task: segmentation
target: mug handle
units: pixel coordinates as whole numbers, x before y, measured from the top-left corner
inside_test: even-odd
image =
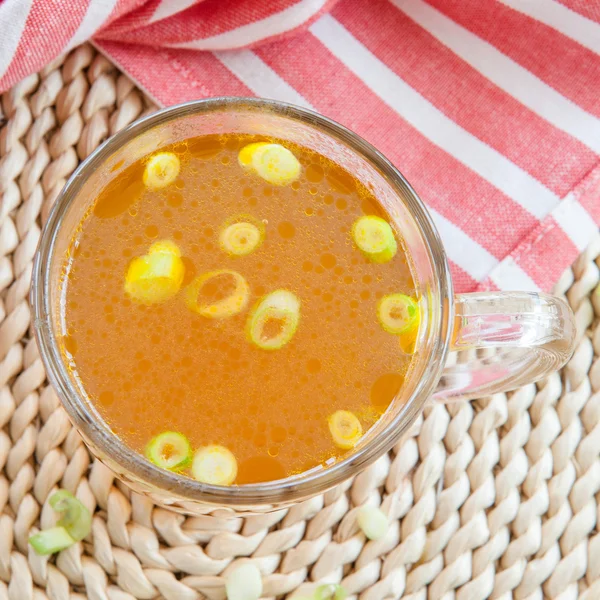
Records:
[[[562,299],[545,294],[518,292],[486,293],[459,294],[455,296],[455,312],[451,345],[452,354],[448,358],[439,383],[433,397],[442,402],[471,399],[507,391],[538,380],[559,369],[566,363],[574,351],[576,336],[576,325],[572,310]]]

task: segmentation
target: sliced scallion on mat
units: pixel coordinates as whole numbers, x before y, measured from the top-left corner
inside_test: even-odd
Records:
[[[64,527],[70,536],[77,542],[87,536],[91,529],[92,518],[88,509],[76,498],[68,490],[60,490],[51,496],[49,501],[52,508],[61,515],[61,519],[58,521],[57,525]]]
[[[88,509],[67,490],[60,490],[50,497],[49,502],[51,506],[61,517],[56,526],[39,532],[30,537],[29,541],[35,552],[41,555],[49,555],[65,549],[87,536],[91,529],[92,518]]]
[[[389,523],[388,518],[379,508],[370,506],[364,506],[359,511],[357,519],[360,528],[368,539],[373,540],[378,540],[384,537],[388,529]]]
[[[49,555],[63,550],[77,543],[68,533],[64,527],[57,526],[39,532],[29,538],[29,543],[38,555]]]
[[[318,587],[315,592],[314,596],[314,600],[343,600],[347,597],[347,593],[341,585],[337,584],[325,584]]]
[[[226,580],[226,588],[227,600],[257,600],[261,597],[263,590],[262,579],[261,574],[257,566],[251,563],[247,563],[240,566],[227,575]]]

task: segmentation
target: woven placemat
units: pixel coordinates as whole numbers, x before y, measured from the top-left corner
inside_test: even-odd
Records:
[[[223,600],[225,574],[247,560],[255,562],[264,574],[265,597],[294,597],[309,593],[317,582],[341,582],[353,599],[378,600],[400,597],[413,600],[542,599],[600,599],[600,536],[598,532],[600,487],[600,295],[594,292],[599,283],[600,236],[556,285],[575,311],[579,330],[578,346],[568,366],[541,383],[469,403],[430,406],[401,444],[350,483],[288,510],[247,518],[186,517],[157,507],[114,480],[110,472],[90,456],[48,384],[31,331],[28,295],[34,253],[50,206],[76,165],[107,137],[154,107],[133,83],[87,44],[24,80],[1,97],[0,144],[0,600],[132,599]],[[31,530],[49,524],[53,515],[47,499],[57,486],[72,491],[95,513],[92,533],[87,539],[52,558],[38,557],[27,544]],[[387,535],[381,541],[366,541],[356,526],[356,508],[367,502],[380,503],[392,522]]]

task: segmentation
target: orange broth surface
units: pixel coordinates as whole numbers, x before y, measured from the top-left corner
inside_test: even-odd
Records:
[[[384,264],[371,263],[356,247],[350,234],[354,221],[364,215],[386,216],[369,190],[342,168],[308,149],[273,139],[292,151],[303,167],[299,179],[286,186],[274,186],[238,164],[238,150],[260,138],[246,134],[196,137],[161,150],[177,153],[182,165],[178,178],[165,189],[151,190],[143,185],[144,159],[120,171],[100,194],[73,239],[66,265],[65,334],[62,347],[88,395],[116,435],[141,454],[151,439],[164,430],[185,434],[194,450],[212,443],[227,447],[238,460],[237,484],[275,480],[310,469],[347,453],[335,446],[328,425],[328,417],[339,409],[354,412],[366,433],[398,393],[413,357],[401,351],[398,336],[386,332],[377,319],[377,301],[384,295],[398,292],[417,297],[407,257],[400,240],[395,258]],[[146,254],[151,243],[169,239],[180,248],[186,272],[180,293],[160,305],[143,305],[132,300],[124,291],[125,274],[133,258]],[[220,269],[232,269],[243,275],[251,291],[247,308],[231,318],[210,319],[190,311],[183,299],[185,286],[200,274]],[[262,350],[249,340],[246,325],[250,310],[262,296],[278,289],[291,290],[301,301],[299,325],[290,342],[278,350]],[[247,256],[229,256],[219,246],[219,233],[224,224],[244,214],[264,224],[265,242]]]

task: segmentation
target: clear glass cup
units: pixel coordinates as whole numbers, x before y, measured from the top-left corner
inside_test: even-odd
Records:
[[[575,320],[569,306],[560,299],[542,294],[516,292],[463,294],[454,295],[448,263],[442,243],[426,207],[398,170],[372,146],[346,128],[314,112],[278,102],[259,99],[217,98],[192,102],[162,110],[140,120],[113,136],[80,165],[57,199],[45,226],[34,265],[31,295],[35,332],[46,371],[70,418],[93,453],[134,490],[178,511],[199,514],[252,514],[278,509],[319,494],[357,474],[396,444],[431,398],[440,401],[469,399],[511,389],[539,379],[562,366],[572,354],[575,340]],[[417,357],[403,388],[388,410],[347,457],[326,468],[318,468],[283,480],[240,486],[223,487],[204,484],[156,467],[122,442],[109,428],[66,365],[57,342],[63,328],[59,278],[69,241],[97,193],[121,168],[164,145],[203,134],[236,132],[272,135],[310,147],[345,167],[371,189],[392,218],[413,260],[413,275],[421,292],[424,318],[419,333]],[[447,360],[450,352],[471,349],[466,360]]]

